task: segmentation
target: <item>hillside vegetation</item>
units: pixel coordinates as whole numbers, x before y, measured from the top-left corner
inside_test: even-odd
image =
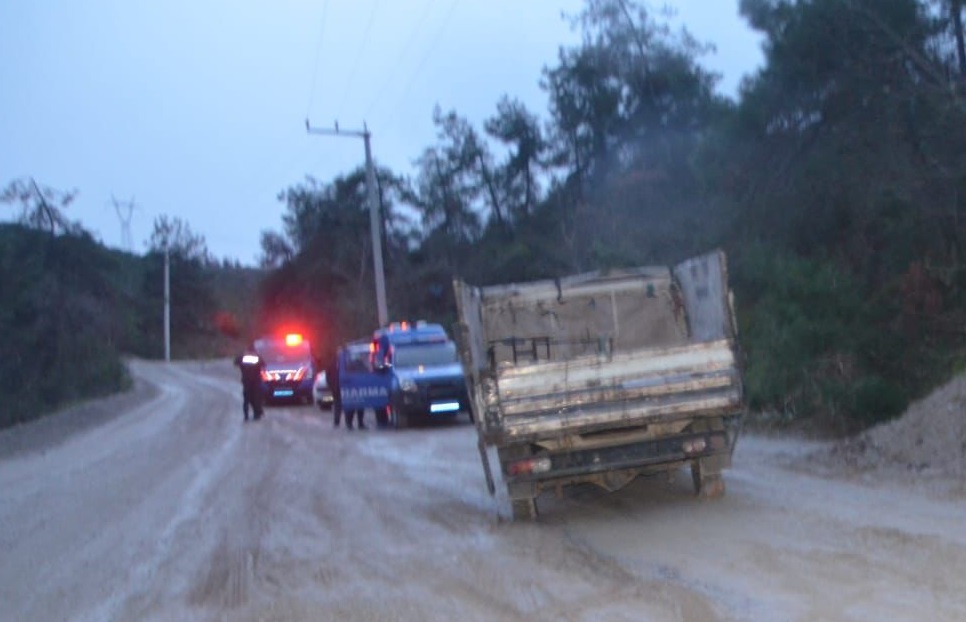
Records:
[[[18,224],[0,224],[0,362],[0,428],[35,418],[73,401],[114,393],[130,385],[122,359],[123,355],[163,358],[163,256],[154,252],[142,257],[107,249],[78,227],[56,233]],[[256,288],[257,271],[202,262],[175,254],[172,258],[172,354],[173,358],[223,356],[239,348],[236,338],[244,326]],[[217,324],[216,317],[232,317],[237,333]]]
[[[378,173],[391,318],[454,320],[451,281],[456,276],[476,284],[529,280],[609,267],[671,263],[718,246],[727,251],[736,295],[751,407],[777,421],[821,420],[844,432],[889,419],[963,365],[966,348],[966,199],[966,44],[963,37],[962,2],[913,0],[742,0],[741,13],[764,40],[764,65],[743,84],[735,101],[715,91],[718,78],[701,64],[710,47],[668,27],[659,15],[630,0],[588,0],[573,24],[583,35],[581,43],[563,48],[538,78],[549,99],[548,111],[530,111],[510,93],[498,100],[493,115],[478,127],[454,110],[434,110],[437,141],[421,150],[411,179],[382,167]],[[329,324],[318,332],[343,337],[363,335],[376,325],[362,170],[329,181],[309,180],[286,191],[282,230],[263,233],[264,264],[272,269],[265,304],[278,308],[300,306]]]
[[[530,280],[611,267],[672,263],[718,246],[729,256],[751,407],[777,422],[821,421],[847,433],[894,417],[966,364],[966,48],[960,0],[741,0],[741,13],[763,39],[764,63],[731,100],[716,92],[718,77],[702,64],[710,46],[668,27],[659,15],[630,0],[588,0],[572,23],[584,35],[536,76],[549,98],[548,111],[531,111],[510,93],[497,100],[492,116],[476,126],[454,110],[432,110],[438,138],[418,152],[413,176],[376,167],[390,318],[454,322],[453,278],[481,284]],[[326,181],[309,178],[284,190],[281,230],[262,232],[263,273],[212,263],[200,242],[181,222],[157,222],[149,253],[140,258],[105,250],[51,208],[52,194],[14,183],[3,199],[23,203],[22,226],[3,229],[0,329],[5,346],[2,383],[16,398],[4,406],[3,422],[67,400],[123,386],[119,355],[162,356],[161,271],[164,245],[172,250],[174,356],[225,354],[260,332],[293,325],[309,335],[320,358],[329,359],[341,342],[368,334],[377,324],[364,170],[359,169]]]

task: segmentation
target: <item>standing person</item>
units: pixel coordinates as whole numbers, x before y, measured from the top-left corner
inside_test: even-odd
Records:
[[[265,366],[263,359],[255,352],[253,347],[249,346],[244,353],[235,359],[235,365],[240,368],[243,392],[243,412],[245,421],[249,420],[249,411],[251,407],[254,420],[259,420],[263,414],[263,410],[261,386],[261,374]]]
[[[346,412],[346,425],[347,429],[352,430],[353,428],[353,413],[355,416],[358,429],[363,430],[367,429],[367,427],[364,423],[363,419],[365,410],[360,408],[352,410]]]
[[[342,414],[341,388],[339,376],[339,355],[337,354],[335,358],[330,363],[326,370],[326,379],[333,396],[333,427],[339,427]]]

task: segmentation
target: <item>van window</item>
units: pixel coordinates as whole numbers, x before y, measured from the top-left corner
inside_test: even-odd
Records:
[[[350,349],[345,354],[345,371],[349,373],[363,373],[371,371],[369,357],[368,349]]]
[[[398,368],[446,365],[458,362],[456,348],[454,342],[442,342],[438,343],[408,344],[401,344],[394,346],[394,365]]]
[[[285,343],[284,339],[264,338],[256,341],[254,345],[257,353],[268,363],[301,363],[311,359],[310,343],[304,340],[295,345],[289,345]]]

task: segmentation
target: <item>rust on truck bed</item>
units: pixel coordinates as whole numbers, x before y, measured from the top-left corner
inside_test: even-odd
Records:
[[[509,440],[515,438],[537,441],[546,436],[554,437],[561,434],[580,434],[616,427],[628,427],[685,418],[720,415],[741,407],[741,381],[734,362],[734,354],[727,340],[631,353],[616,354],[612,357],[582,357],[566,361],[502,368],[493,380],[499,388],[486,391],[488,398],[487,411],[499,413],[501,433]]]

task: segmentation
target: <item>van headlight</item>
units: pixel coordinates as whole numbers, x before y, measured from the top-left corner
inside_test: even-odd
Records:
[[[400,389],[404,392],[412,393],[417,391],[418,387],[414,380],[408,378],[400,380]]]

